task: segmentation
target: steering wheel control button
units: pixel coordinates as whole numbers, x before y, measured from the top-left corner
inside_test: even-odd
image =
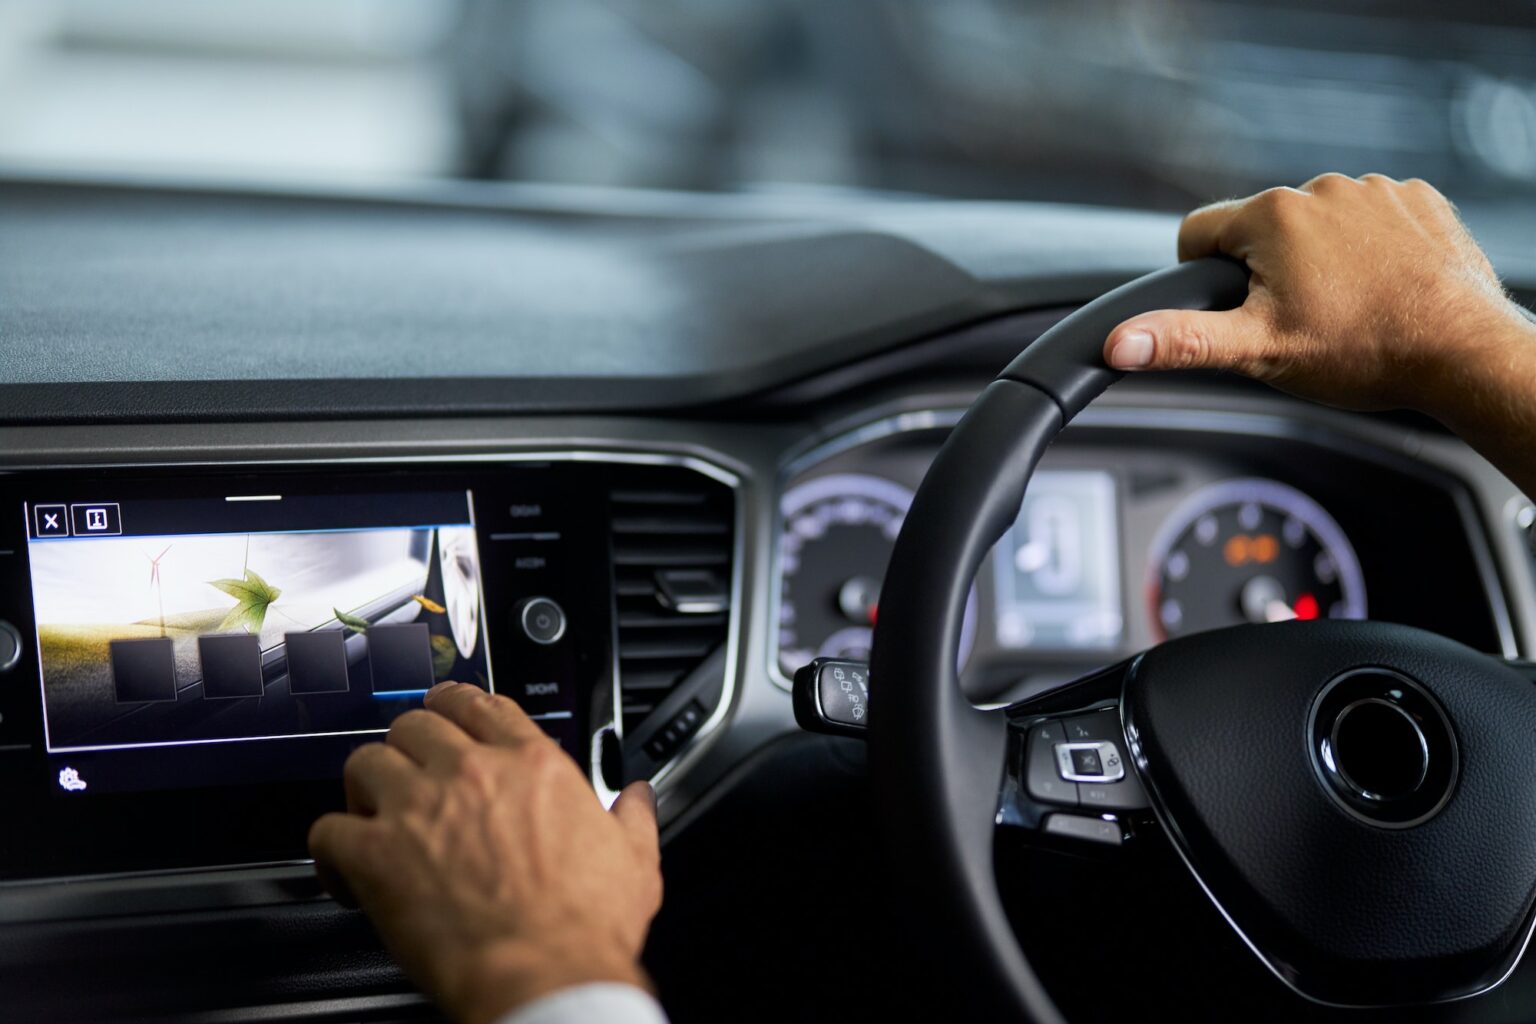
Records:
[[[1439,812],[1449,800],[1459,776],[1459,752],[1450,721],[1438,701],[1421,685],[1399,672],[1371,666],[1345,672],[1326,685],[1314,701],[1310,715],[1308,733],[1314,770],[1328,793],[1340,807],[1358,819],[1383,828],[1402,829],[1421,824]]]
[[[1069,782],[1108,783],[1119,782],[1125,775],[1123,759],[1115,743],[1107,739],[1088,742],[1071,742],[1058,744],[1054,747],[1058,771],[1062,779]]]
[[[1118,713],[1112,708],[1068,718],[1064,724],[1066,741],[1074,743],[1089,741],[1109,741],[1120,743],[1123,737]]]
[[[1066,745],[1058,749],[1058,754],[1065,750],[1068,754],[1068,764],[1069,770],[1099,776],[1103,771],[1102,763],[1096,745],[1085,748],[1080,747],[1075,749]],[[1080,781],[1075,779],[1071,781]]]
[[[817,657],[797,671],[793,679],[792,700],[796,721],[807,731],[837,735],[865,736],[868,725],[870,675],[868,664],[857,661]]]
[[[1107,812],[1147,809],[1149,805],[1145,792],[1134,774],[1127,772],[1124,760],[1124,737],[1118,713],[1111,708],[1067,719],[1062,726],[1066,742],[1054,747],[1055,769],[1063,781],[1076,783],[1078,803],[1085,808],[1091,807]]]
[[[23,642],[20,632],[8,621],[0,620],[0,673],[7,673],[16,667],[20,660],[23,649]]]
[[[1060,722],[1046,721],[1035,724],[1030,729],[1026,753],[1026,785],[1030,797],[1045,803],[1076,805],[1078,801],[1078,785],[1061,778],[1055,752],[1058,745],[1063,743],[1066,735]]]
[[[1122,845],[1122,835],[1120,827],[1116,822],[1094,817],[1071,814],[1055,813],[1046,817],[1044,831],[1049,834],[1114,846]]]
[[[1125,811],[1147,809],[1149,804],[1144,791],[1134,775],[1128,775],[1116,782],[1095,784],[1083,783],[1078,785],[1079,801],[1083,807],[1099,809],[1105,811]]]
[[[515,612],[517,622],[524,635],[533,642],[540,645],[551,645],[559,641],[565,634],[567,624],[566,615],[558,603],[548,597],[534,597],[520,601]]]

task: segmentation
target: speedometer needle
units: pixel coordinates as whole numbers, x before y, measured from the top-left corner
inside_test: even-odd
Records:
[[[1283,601],[1276,600],[1268,603],[1265,609],[1265,618],[1267,622],[1275,622],[1291,620],[1297,618],[1296,612]]]
[[[1278,622],[1296,619],[1309,620],[1318,618],[1320,604],[1312,593],[1301,593],[1293,603],[1287,602],[1283,586],[1273,576],[1259,575],[1247,580],[1240,593],[1239,600],[1245,617],[1251,622]]]

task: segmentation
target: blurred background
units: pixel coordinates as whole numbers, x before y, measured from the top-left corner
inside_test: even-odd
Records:
[[[695,190],[873,190],[946,196],[1059,200],[1171,209],[1335,170],[1424,177],[1485,216],[1506,208],[1529,212],[1536,194],[1536,0],[1330,0],[1039,0],[247,0],[235,4],[193,0],[0,0],[0,165],[27,169],[152,172],[284,182],[453,177]]]

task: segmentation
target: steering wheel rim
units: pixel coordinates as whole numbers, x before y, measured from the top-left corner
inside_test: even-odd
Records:
[[[995,888],[992,835],[1008,728],[1001,717],[976,710],[961,693],[955,659],[970,583],[987,554],[1012,523],[1038,460],[1066,423],[1124,374],[1107,368],[1101,357],[1102,341],[1115,326],[1134,315],[1161,308],[1216,310],[1235,308],[1246,299],[1249,274],[1242,264],[1212,257],[1161,270],[1111,291],[1066,317],[1027,348],[983,391],[939,452],[916,495],[894,549],[882,591],[881,622],[872,648],[871,671],[882,690],[870,713],[869,756],[880,808],[915,876],[934,886],[932,909],[956,941],[971,943],[961,954],[999,983],[1026,1018],[1051,1024],[1063,1019],[1017,944]]]
[[[1099,813],[1135,791],[1079,786],[1067,800],[1036,785],[1056,786],[1050,760],[1069,756],[1062,725],[1133,766],[1154,818],[1227,923],[1281,982],[1312,1003],[1340,1007],[1405,1007],[1447,1002],[1486,992],[1514,973],[1536,925],[1536,759],[1527,754],[1536,726],[1536,691],[1531,673],[1428,632],[1386,623],[1319,621],[1237,626],[1172,640],[1065,688],[996,712],[974,709],[960,690],[955,657],[971,580],[1015,517],[1035,465],[1061,428],[1119,376],[1100,361],[1102,341],[1117,323],[1154,308],[1227,309],[1244,301],[1247,270],[1225,260],[1202,260],[1146,276],[1092,302],[1042,336],[985,389],[944,444],[913,500],[886,576],[870,669],[879,697],[869,705],[870,762],[878,804],[919,896],[926,896],[950,950],[958,950],[1020,1014],[1050,1024],[1063,1019],[1017,943],[998,888],[993,857],[995,826],[1121,821],[1060,814],[1064,805]],[[1113,708],[1112,738],[1098,731]],[[1047,757],[1043,776],[1036,777],[1037,752]]]

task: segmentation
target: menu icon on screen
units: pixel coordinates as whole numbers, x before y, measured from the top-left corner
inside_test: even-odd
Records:
[[[80,503],[70,505],[73,534],[78,537],[121,535],[122,529],[118,503]]]
[[[69,537],[70,531],[66,506],[62,504],[39,504],[34,507],[34,536],[38,538]]]

